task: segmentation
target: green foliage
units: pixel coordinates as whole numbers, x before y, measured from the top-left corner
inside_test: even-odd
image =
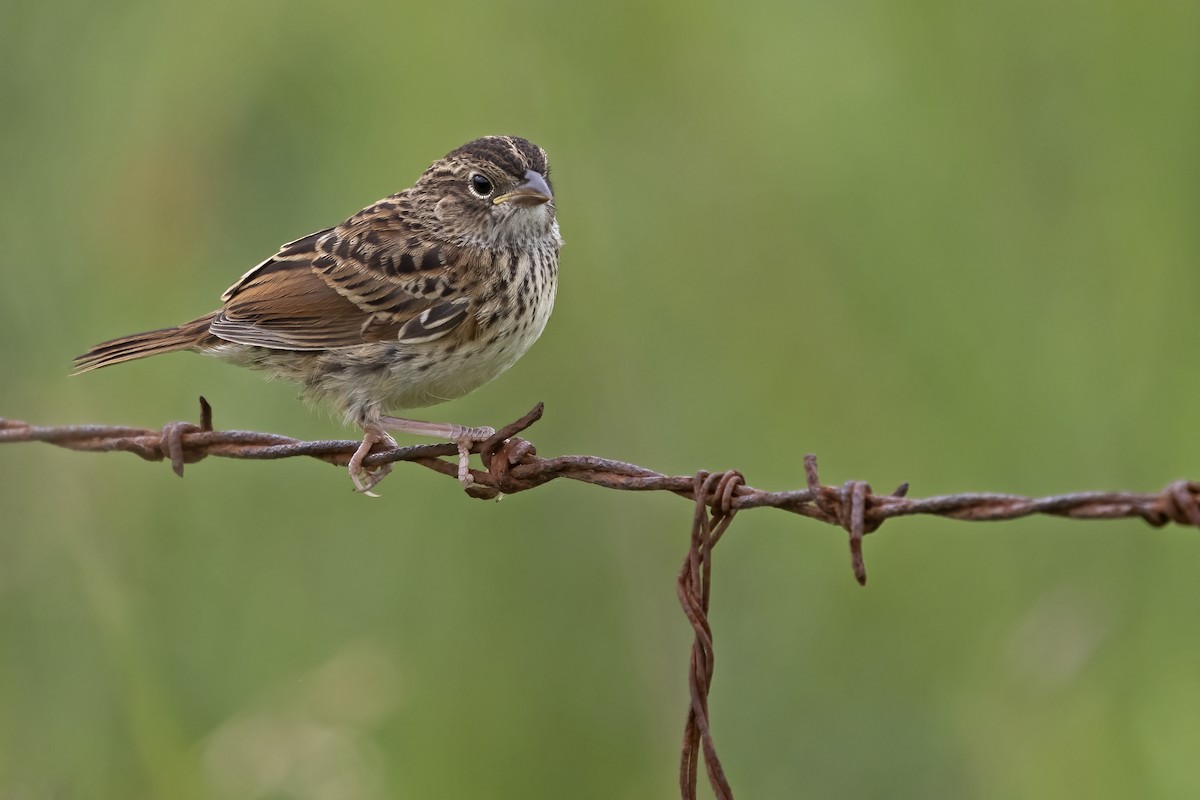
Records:
[[[43,423],[155,424],[194,416],[197,394],[213,400],[218,425],[325,439],[353,434],[293,401],[294,390],[193,355],[175,355],[67,379],[70,358],[98,339],[178,322],[214,308],[221,290],[280,243],[326,225],[407,184],[435,157],[480,134],[517,132],[550,151],[565,241],[558,308],[541,343],[499,381],[428,416],[470,424],[502,424],[544,399],[548,416],[530,433],[543,454],[588,451],[675,472],[738,467],[756,487],[799,487],[803,451],[818,452],[826,481],[912,482],[914,495],[980,490],[1044,493],[1089,488],[1155,490],[1175,477],[1200,477],[1193,413],[1200,401],[1195,300],[1200,287],[1200,53],[1196,4],[862,2],[667,3],[157,3],[8,3],[0,5],[0,175],[2,415]],[[673,594],[691,511],[680,501],[557,484],[496,504],[471,501],[449,480],[402,466],[381,486],[382,500],[353,496],[345,473],[314,462],[195,464],[181,482],[163,465],[17,445],[0,451],[0,798],[670,797],[686,698],[687,626]],[[735,789],[746,797],[1185,798],[1200,793],[1190,745],[1200,736],[1195,532],[1043,519],[993,527],[920,519],[894,521],[867,542],[871,587],[854,585],[842,537],[812,523],[761,510],[739,518],[715,555],[713,729]]]

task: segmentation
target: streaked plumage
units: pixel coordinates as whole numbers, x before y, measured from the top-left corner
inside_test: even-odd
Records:
[[[364,473],[360,463],[374,442],[389,441],[384,428],[456,438],[460,445],[460,478],[469,483],[465,449],[488,431],[385,417],[388,408],[416,408],[462,396],[508,369],[540,335],[551,313],[556,290],[559,237],[545,151],[518,137],[485,137],[456,149],[427,169],[413,187],[375,203],[336,226],[293,241],[248,272],[223,294],[223,308],[177,327],[137,334],[97,345],[76,359],[76,373],[155,354],[188,348],[300,383],[304,397],[332,404],[367,434],[350,470],[357,487],[365,492],[387,472]]]

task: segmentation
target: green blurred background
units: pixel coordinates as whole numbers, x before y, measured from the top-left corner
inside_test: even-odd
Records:
[[[1200,285],[1200,6],[1187,2],[801,2],[523,3],[20,2],[0,4],[1,415],[41,423],[159,424],[194,417],[201,392],[214,403],[217,425],[325,439],[355,434],[294,400],[295,389],[186,353],[67,379],[71,357],[103,338],[179,322],[214,308],[221,290],[280,243],[327,225],[410,183],[433,158],[480,134],[518,132],[550,151],[565,241],[558,308],[542,341],[501,380],[427,417],[498,426],[544,399],[547,416],[530,434],[543,454],[594,453],[678,473],[735,467],[763,489],[802,486],[802,452],[819,453],[825,482],[912,483],[914,495],[983,490],[1046,494],[1094,487],[1152,491],[1178,477],[1200,478],[1196,300]],[[0,451],[0,798],[653,798],[673,796],[690,636],[673,590],[691,510],[674,496],[623,495],[563,481],[495,504],[467,500],[453,482],[414,467],[397,469],[374,501],[353,494],[344,472],[313,461],[200,463],[181,482],[164,465],[21,444]],[[1041,519],[987,526],[920,518],[894,521],[866,543],[870,587],[854,585],[842,533],[780,512],[743,514],[715,554],[713,730],[739,798],[1196,798],[1200,728],[1199,540],[1195,531]]]

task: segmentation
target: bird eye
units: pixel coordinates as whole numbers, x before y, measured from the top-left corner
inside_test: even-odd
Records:
[[[493,184],[483,175],[475,172],[470,179],[470,185],[472,192],[481,198],[486,198],[493,190]]]

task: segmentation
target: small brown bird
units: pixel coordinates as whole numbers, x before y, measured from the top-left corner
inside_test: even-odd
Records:
[[[459,481],[471,485],[468,458],[471,445],[495,434],[492,428],[417,421],[384,415],[388,408],[411,409],[461,397],[508,370],[543,332],[555,300],[560,239],[545,150],[522,138],[494,135],[472,141],[432,164],[412,187],[369,206],[338,225],[292,241],[247,273],[223,294],[223,308],[176,327],[136,334],[98,344],[75,360],[75,373],[176,350],[193,350],[300,383],[302,397],[332,405],[366,434],[348,466],[357,491],[367,493],[391,470],[390,464],[369,472],[361,463],[376,443],[396,446],[387,429],[453,440],[459,447]]]

